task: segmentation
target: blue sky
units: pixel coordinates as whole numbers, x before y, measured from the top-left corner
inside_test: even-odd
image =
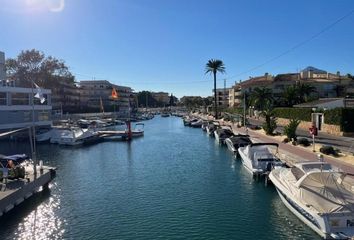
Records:
[[[354,0],[299,0],[295,1],[273,0],[145,0],[0,0],[0,51],[4,51],[7,57],[16,57],[21,50],[34,48],[64,60],[78,80],[97,79],[106,79],[117,84],[130,86],[136,90],[166,91],[178,96],[191,95],[210,96],[213,85],[212,76],[204,74],[206,62],[212,58],[222,59],[226,67],[226,74],[218,76],[218,87],[223,87],[223,79],[227,78],[227,87],[236,81],[247,79],[251,76],[263,75],[266,71],[272,74],[291,72],[295,72],[309,65],[332,72],[354,73],[354,13],[310,41],[262,67],[254,68],[310,38],[353,10]]]

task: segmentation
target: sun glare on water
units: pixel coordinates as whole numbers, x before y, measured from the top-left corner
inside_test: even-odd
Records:
[[[33,10],[48,10],[54,12],[60,12],[64,10],[65,6],[65,0],[26,0],[26,3],[29,8]]]

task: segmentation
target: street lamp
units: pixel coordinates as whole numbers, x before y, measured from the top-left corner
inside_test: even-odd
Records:
[[[244,105],[243,103],[244,107],[243,111],[244,117],[243,121],[244,123],[244,127],[246,127],[246,91],[244,91],[244,101],[243,99]]]

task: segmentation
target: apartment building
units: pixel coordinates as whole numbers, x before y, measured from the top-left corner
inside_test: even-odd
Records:
[[[265,75],[256,77],[251,77],[247,80],[238,82],[233,85],[229,91],[229,106],[240,106],[244,92],[252,93],[253,89],[266,87],[271,89],[275,99],[280,99],[285,89],[289,86],[297,84],[308,84],[315,87],[316,91],[312,96],[316,98],[329,98],[344,97],[347,95],[354,95],[354,80],[346,76],[342,75],[338,72],[334,74],[312,67],[308,67],[297,73],[292,73],[280,74],[273,76],[267,73]]]
[[[82,107],[96,108],[99,109],[102,101],[104,108],[111,109],[113,105],[116,107],[116,111],[126,115],[129,111],[130,106],[133,100],[132,90],[130,87],[115,85],[106,80],[83,80],[85,81],[80,81],[79,85],[80,97],[80,103]],[[116,91],[118,96],[117,100],[112,98],[112,91],[113,87]]]
[[[229,107],[229,96],[230,88],[218,88],[217,90],[216,88],[216,93],[217,105],[220,107]],[[213,89],[213,93],[214,95],[214,91]]]
[[[170,101],[170,98],[169,93],[165,92],[152,92],[152,97],[157,101],[162,103],[166,105],[169,105]]]

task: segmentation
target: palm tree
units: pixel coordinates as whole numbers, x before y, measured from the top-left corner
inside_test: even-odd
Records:
[[[299,103],[300,99],[299,100],[298,90],[295,86],[291,85],[286,88],[283,93],[282,96],[284,102],[287,107],[291,107],[296,104]]]
[[[215,116],[216,120],[218,118],[217,103],[216,84],[216,74],[217,72],[224,73],[225,71],[225,67],[223,61],[216,59],[210,59],[207,63],[206,65],[205,74],[210,73],[212,73],[214,78],[214,96],[215,112]]]
[[[274,99],[273,96],[272,90],[268,88],[262,88],[256,87],[251,93],[251,101],[254,106],[258,109],[262,111],[264,110],[267,105],[271,105],[272,104]]]
[[[297,84],[296,88],[297,88],[298,95],[301,102],[306,102],[308,98],[311,94],[316,92],[316,88],[313,86],[308,84],[300,83],[301,84]]]

